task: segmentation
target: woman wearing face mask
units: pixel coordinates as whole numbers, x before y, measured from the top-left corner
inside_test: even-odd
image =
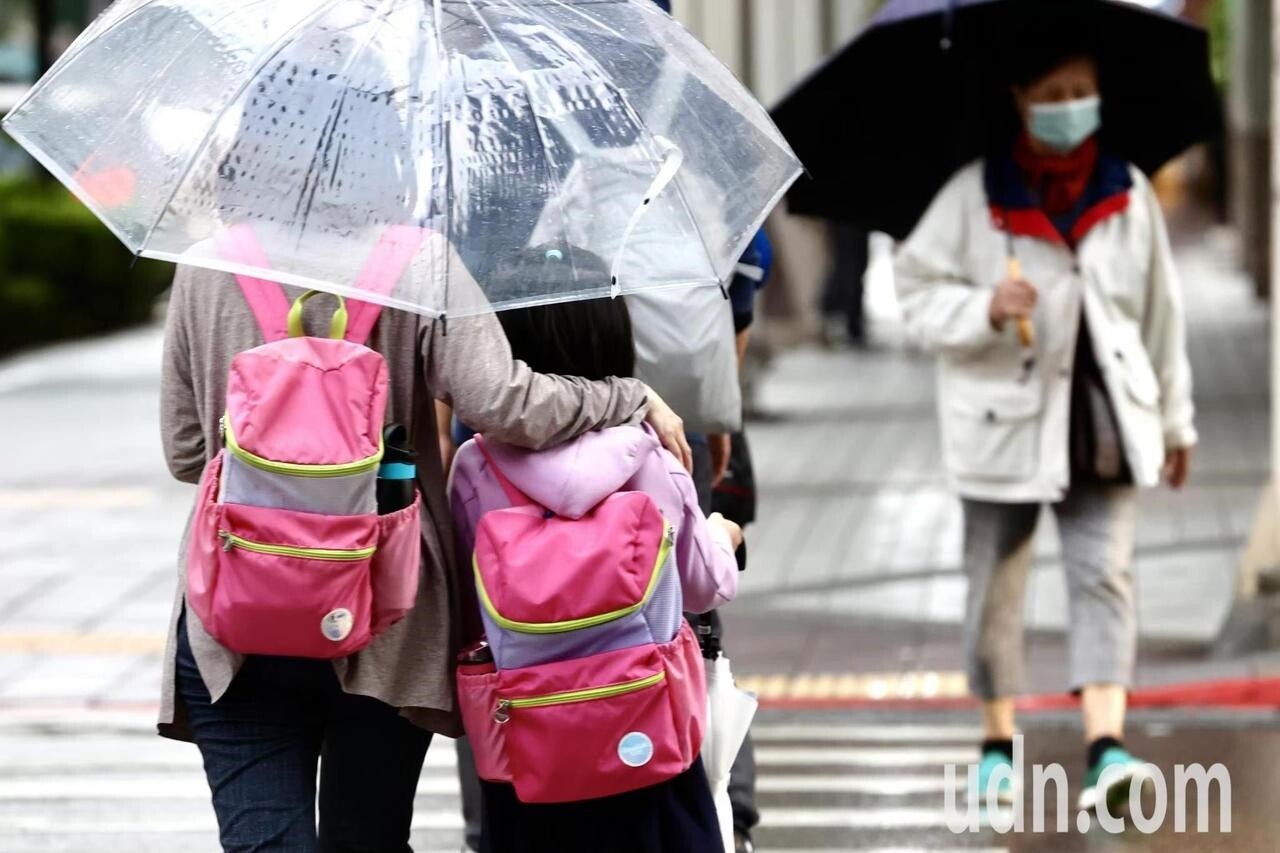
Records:
[[[1134,662],[1136,633],[1131,576],[1137,486],[1156,486],[1162,476],[1175,489],[1184,485],[1196,436],[1179,284],[1161,211],[1142,172],[1108,153],[1099,135],[1105,90],[1087,35],[1061,31],[1022,41],[1009,70],[1019,126],[1011,139],[983,161],[961,170],[943,189],[899,254],[898,285],[909,332],[939,357],[940,410],[947,466],[964,504],[964,566],[970,579],[964,640],[971,691],[983,702],[985,734],[978,789],[984,796],[991,778],[1001,798],[1013,798],[1014,697],[1022,690],[1022,637],[1026,582],[1041,505],[1049,504],[1057,517],[1068,593],[1069,687],[1081,695],[1087,770],[1079,807],[1127,802],[1131,788],[1144,774],[1122,744],[1126,697]]]

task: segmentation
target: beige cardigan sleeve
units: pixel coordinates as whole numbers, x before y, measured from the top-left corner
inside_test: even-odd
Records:
[[[206,462],[205,438],[199,415],[198,399],[194,384],[189,305],[193,267],[178,266],[168,302],[162,362],[160,414],[162,444],[166,462],[172,475],[181,482],[197,483]]]

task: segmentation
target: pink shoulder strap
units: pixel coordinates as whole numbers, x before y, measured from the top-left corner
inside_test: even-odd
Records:
[[[235,278],[267,342],[283,340],[288,337],[287,321],[290,305],[288,298],[278,283],[246,275],[236,274]],[[220,255],[229,260],[263,269],[270,269],[270,263],[251,225],[241,224],[219,231],[215,237],[215,244]]]
[[[476,445],[486,460],[490,469],[501,486],[508,499],[515,506],[537,506],[535,502],[514,485],[503,473],[493,457],[482,436],[478,434],[474,438]]]
[[[390,226],[384,231],[357,279],[357,288],[385,295],[392,291],[420,248],[427,232],[417,226]],[[290,303],[279,283],[237,273],[236,279],[267,342],[282,340],[288,337],[287,322]],[[220,231],[215,238],[215,244],[224,258],[262,269],[270,269],[270,263],[252,227],[245,223]],[[366,342],[381,312],[381,305],[357,300],[347,300],[348,322],[346,340],[362,344]]]
[[[416,226],[396,225],[389,227],[384,231],[357,279],[357,286],[360,290],[386,295],[392,291],[419,250],[426,235],[425,230]],[[348,341],[364,344],[367,340],[383,308],[379,304],[360,301],[348,301],[349,318],[346,337]]]

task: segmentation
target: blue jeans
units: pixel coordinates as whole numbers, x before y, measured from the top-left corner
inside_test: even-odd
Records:
[[[407,853],[417,782],[432,735],[399,716],[394,708],[372,698],[344,693],[329,661],[249,656],[224,696],[214,704],[201,678],[188,642],[185,615],[178,625],[176,686],[196,743],[201,752],[219,826],[221,844],[228,853],[279,851],[286,853]],[[317,765],[319,765],[319,826],[317,831]]]

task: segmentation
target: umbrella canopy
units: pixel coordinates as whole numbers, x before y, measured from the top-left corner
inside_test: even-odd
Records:
[[[648,0],[118,0],[76,42],[5,120],[4,128],[86,203],[129,248],[141,255],[263,277],[435,315],[467,315],[511,306],[724,281],[762,220],[799,172],[799,164],[761,106],[700,43]],[[409,225],[444,235],[454,252],[423,252],[390,295],[363,290],[358,274],[375,242],[389,227]],[[509,254],[535,241],[557,244],[576,275],[563,292],[542,293],[527,283],[491,289],[487,274]],[[220,256],[215,238],[224,229],[246,223],[256,230],[269,266],[254,266]],[[588,223],[571,221],[567,212],[582,187],[607,188],[612,202]],[[579,249],[605,258],[612,275],[599,276],[596,264],[574,264]],[[679,247],[668,253],[627,250],[633,245]]]
[[[799,181],[787,196],[791,212],[848,221],[901,238],[910,232],[941,185],[962,165],[1009,141],[1016,128],[1005,61],[1013,50],[1025,51],[1027,39],[1061,26],[1087,32],[1099,62],[1103,100],[1102,144],[1150,174],[1190,145],[1214,135],[1220,128],[1221,112],[1210,69],[1207,33],[1194,25],[1142,6],[1113,0],[890,0],[852,43],[798,86],[773,111],[773,117],[804,162],[812,179]]]

